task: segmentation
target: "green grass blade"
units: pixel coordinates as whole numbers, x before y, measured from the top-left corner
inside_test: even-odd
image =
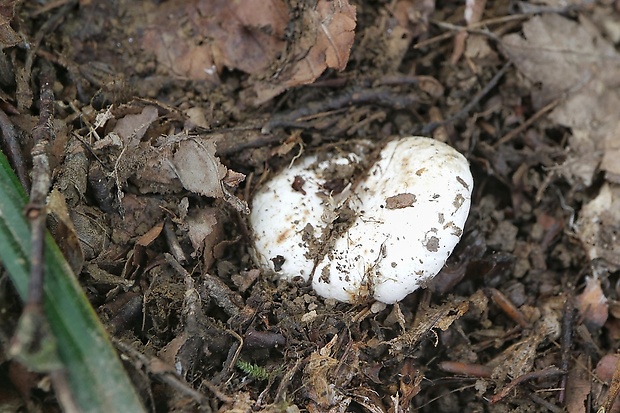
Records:
[[[65,369],[70,388],[79,407],[85,412],[143,412],[144,409],[108,337],[70,268],[51,236],[47,233],[45,251],[45,311],[53,334],[57,342],[58,352]],[[0,259],[22,299],[26,299],[29,279],[30,230],[23,213],[27,197],[4,156],[0,151]]]

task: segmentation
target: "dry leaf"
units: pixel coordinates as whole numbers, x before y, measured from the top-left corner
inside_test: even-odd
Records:
[[[589,259],[593,260],[601,258],[616,269],[620,267],[620,241],[617,234],[620,230],[620,187],[613,184],[604,183],[601,188],[598,195],[592,200],[582,207],[579,218],[576,224],[578,237],[581,241]]]
[[[15,13],[15,8],[18,2],[15,0],[10,0],[0,5],[0,48],[3,49],[7,47],[11,47],[16,45],[22,41],[22,37],[14,31],[10,24],[14,17]]]
[[[617,354],[605,354],[597,364],[595,372],[598,379],[606,383],[610,383],[612,379],[617,366],[620,361],[620,356]]]
[[[589,326],[595,328],[599,328],[603,326],[607,320],[608,316],[608,301],[601,287],[600,281],[598,277],[586,277],[586,287],[582,293],[576,297],[577,302],[577,306],[585,323]]]
[[[521,376],[534,370],[534,364],[537,354],[537,347],[545,339],[544,334],[534,334],[524,338],[508,347],[487,365],[493,368],[492,378],[499,382],[503,382],[508,378],[516,378]],[[500,390],[496,390],[496,394],[500,394]]]
[[[463,30],[458,32],[454,38],[454,45],[453,52],[450,58],[450,62],[452,65],[456,64],[465,51],[467,46],[469,56],[477,54],[477,53],[471,49],[476,47],[471,45],[468,43],[469,34],[467,31]],[[481,19],[485,9],[486,4],[486,0],[466,0],[466,4],[464,12],[465,20],[468,26],[479,22]],[[477,45],[486,43],[486,39],[482,36],[476,36],[480,39],[477,41]],[[490,49],[487,44],[487,49]]]
[[[147,106],[143,108],[142,113],[133,115],[129,114],[118,120],[113,132],[122,138],[125,146],[131,147],[135,147],[139,144],[141,139],[150,125],[158,118],[158,112],[156,107],[152,106]]]
[[[219,162],[219,160],[215,155],[216,148],[214,142],[203,140],[188,139],[179,142],[175,152],[169,160],[175,173],[182,183],[184,188],[192,192],[206,196],[216,198],[223,198],[224,194],[221,181],[226,176],[227,168]]]
[[[250,213],[247,204],[230,193],[229,189],[234,188],[244,179],[244,175],[227,169],[215,154],[216,150],[215,142],[210,139],[203,139],[191,137],[185,135],[163,136],[161,146],[156,147],[151,146],[150,142],[141,142],[137,147],[128,149],[120,160],[118,168],[119,181],[121,182],[133,176],[132,183],[138,188],[141,193],[163,193],[178,192],[184,189],[203,196],[223,199],[242,213]]]
[[[185,332],[183,332],[175,337],[170,341],[158,352],[158,356],[162,362],[166,363],[170,367],[168,368],[174,369],[177,364],[177,356],[182,347],[187,341],[187,336]],[[175,371],[179,374],[183,372]]]
[[[356,55],[352,58],[357,61],[365,61],[369,59],[368,50],[381,50],[380,54],[372,56],[372,67],[384,74],[398,73],[406,54],[410,49],[412,41],[428,31],[428,21],[435,9],[435,0],[396,0],[385,4],[386,12],[377,21],[370,25],[360,26],[361,30],[356,35],[359,46],[355,50]]]
[[[60,249],[73,270],[74,274],[80,274],[84,264],[84,256],[75,227],[71,219],[67,205],[64,196],[57,189],[53,189],[50,193],[47,200],[47,207],[49,211],[49,218],[52,223],[50,229]]]
[[[202,255],[205,269],[207,269],[214,263],[214,254],[213,249],[224,237],[222,218],[220,213],[220,209],[206,207],[191,211],[184,224],[184,228],[187,230],[189,238],[195,251],[193,255]]]
[[[344,389],[359,372],[359,350],[356,345],[350,344],[343,349],[343,353],[338,359],[334,353],[339,351],[335,348],[338,343],[338,335],[335,335],[327,345],[311,354],[308,363],[304,369],[304,386],[309,398],[323,411],[344,412],[352,399],[345,397]]]
[[[279,68],[277,78],[255,84],[246,96],[255,105],[265,102],[290,87],[311,83],[321,75],[326,68],[333,68],[340,71],[346,67],[354,38],[356,23],[356,9],[345,0],[338,1],[318,0],[315,8],[305,7],[299,20],[302,26],[298,31],[300,35],[291,47],[286,60],[288,62],[283,68]]]
[[[281,0],[250,0],[238,1],[216,0],[192,0],[183,2],[161,2],[151,10],[144,10],[147,21],[145,27],[136,31],[142,32],[141,42],[143,49],[156,55],[157,62],[174,74],[194,80],[206,80],[219,84],[218,74],[225,68],[238,69],[248,73],[257,73],[266,69],[284,49],[284,32],[289,19],[287,5]]]
[[[136,241],[136,245],[146,247],[150,245],[158,238],[162,231],[164,226],[164,222],[162,221],[155,225],[144,234]]]
[[[285,36],[285,31],[290,30],[289,7],[283,0],[247,0],[239,2],[204,0],[193,0],[180,4],[173,2],[164,2],[155,6],[146,5],[143,11],[147,20],[145,27],[135,29],[141,36],[142,50],[153,53],[159,64],[170,72],[184,78],[210,81],[215,84],[219,83],[219,74],[224,68],[237,69],[256,76],[254,85],[246,92],[246,99],[256,105],[265,102],[288,88],[313,82],[328,68],[343,70],[348,62],[356,25],[355,7],[350,5],[347,0],[334,1],[320,0],[312,7],[302,3],[293,24],[297,24],[296,35]],[[292,39],[288,46],[284,38]]]
[[[567,374],[566,389],[565,393],[566,395],[565,403],[568,413],[584,413],[585,411],[586,402],[591,390],[591,383],[589,373],[583,366],[589,365],[584,354],[578,354],[576,362],[573,364],[574,368]]]
[[[463,301],[461,302],[451,302],[445,303],[438,307],[428,308],[423,314],[419,315],[420,321],[416,320],[416,326],[411,330],[389,341],[391,353],[396,353],[400,351],[405,347],[412,348],[423,338],[429,334],[434,333],[434,329],[439,329],[445,331],[457,320],[463,316],[469,309],[469,301]]]
[[[616,65],[620,57],[613,45],[602,36],[598,28],[582,16],[578,23],[555,14],[546,14],[534,17],[523,25],[523,37],[517,33],[502,37],[502,48],[521,72],[534,83],[538,83],[542,86],[538,92],[533,88],[533,99],[538,109],[554,99],[561,98],[561,102],[549,116],[556,122],[573,130],[573,137],[569,142],[570,148],[569,157],[564,165],[564,172],[568,179],[580,181],[589,186],[604,154],[607,160],[603,167],[620,178],[620,169],[616,161],[619,150],[615,133],[620,130],[619,120],[616,109],[620,106],[620,66]]]

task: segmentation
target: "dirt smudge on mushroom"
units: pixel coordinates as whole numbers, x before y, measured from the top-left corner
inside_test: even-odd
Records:
[[[386,198],[386,209],[399,209],[413,206],[416,201],[416,197],[414,194],[406,193],[403,193]]]

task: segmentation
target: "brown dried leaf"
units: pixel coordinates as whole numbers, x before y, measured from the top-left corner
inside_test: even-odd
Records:
[[[612,379],[615,371],[620,360],[620,355],[616,354],[605,354],[597,364],[595,372],[598,379],[604,382],[609,383]]]
[[[620,184],[620,162],[617,161],[620,159],[620,139],[617,138],[620,136],[620,122],[615,122],[611,131],[605,136],[604,143],[604,150],[603,157],[601,162],[600,169],[606,171],[606,177],[608,181]],[[620,102],[619,98],[617,102]]]
[[[620,229],[620,188],[616,185],[605,183],[601,188],[598,195],[592,200],[582,207],[579,218],[576,224],[577,228],[577,233],[590,260],[601,258],[616,269],[620,267],[620,242],[618,239],[617,234]]]
[[[187,336],[185,332],[184,332],[175,337],[162,348],[158,353],[158,357],[171,368],[173,368],[177,362],[177,356],[179,352],[187,340]]]
[[[252,104],[257,105],[267,101],[290,87],[311,83],[319,77],[326,68],[333,68],[340,71],[346,67],[354,38],[356,23],[356,9],[345,0],[337,1],[319,0],[314,8],[307,7],[303,9],[303,14],[300,18],[302,26],[300,30],[301,35],[290,48],[290,52],[286,61],[292,61],[282,71],[276,79],[258,83],[252,86]]]
[[[604,166],[620,180],[620,169],[615,162],[618,150],[614,133],[620,129],[616,108],[620,106],[620,66],[616,65],[620,57],[613,45],[600,34],[600,29],[581,16],[579,23],[572,21],[557,14],[545,14],[531,19],[523,25],[524,38],[517,34],[510,34],[502,38],[503,49],[521,72],[533,82],[540,83],[543,87],[537,92],[533,87],[533,96],[536,107],[540,108],[557,98],[563,99],[550,115],[551,119],[564,126],[572,128],[573,136],[569,143],[571,151],[565,165],[565,173],[569,179],[577,179],[589,186],[604,154],[609,149]]]
[[[122,209],[124,212],[124,217],[118,214],[109,214],[112,221],[113,235],[114,243],[121,244],[133,243],[136,236],[143,234],[152,227],[154,222],[163,222],[164,218],[164,214],[161,200],[155,197],[141,196],[131,193],[127,193],[122,199]]]
[[[354,38],[354,30],[356,26],[356,9],[345,1],[339,2],[320,0],[317,4],[316,14],[314,16],[318,29],[317,42],[311,49],[311,53],[317,56],[325,54],[325,62],[328,68],[333,68],[340,71],[344,70],[348,62],[350,51]]]
[[[123,140],[124,144],[129,147],[133,147],[137,146],[149,127],[158,117],[158,111],[156,107],[152,106],[145,106],[140,114],[129,114],[118,120],[113,132],[120,136]]]
[[[504,382],[508,377],[515,378],[523,375],[532,371],[534,366],[534,362],[536,358],[538,345],[542,342],[544,338],[542,334],[534,334],[523,339],[518,342],[513,344],[507,348],[499,355],[489,363],[489,367],[493,367],[492,378],[500,382]]]
[[[588,371],[582,366],[588,365],[584,354],[579,354],[572,370],[568,372],[565,395],[566,393],[566,398],[565,402],[568,413],[581,413],[585,412],[586,401],[591,391],[591,382]]]
[[[586,277],[586,287],[582,293],[576,297],[577,306],[586,324],[595,328],[599,328],[604,325],[608,317],[608,302],[601,287],[600,280],[598,277]]]
[[[220,209],[206,207],[191,211],[184,224],[184,228],[188,231],[189,238],[195,251],[193,255],[202,255],[205,266],[204,268],[207,269],[214,263],[214,248],[223,238],[223,224]]]
[[[547,14],[540,16],[535,16],[523,25],[524,38],[517,34],[510,34],[502,38],[502,46],[519,70],[531,80],[542,84],[541,95],[548,94],[553,95],[541,100],[549,101],[559,94],[567,91],[591,77],[596,76],[595,69],[600,68],[614,66],[616,53],[613,47],[596,33],[590,32],[584,25],[564,18],[556,14]]]
[[[416,325],[413,330],[407,332],[398,337],[389,341],[391,353],[399,352],[402,348],[406,347],[410,348],[414,346],[423,338],[437,328],[445,332],[452,324],[466,313],[469,309],[469,301],[463,301],[461,302],[447,302],[438,307],[429,308],[420,316],[419,322],[416,318]]]
[[[141,193],[172,193],[181,191],[183,187],[172,167],[169,160],[173,154],[173,146],[172,144],[157,148],[153,147],[148,144],[141,144],[139,147],[140,151],[133,152],[125,155],[128,160],[137,155],[142,158],[142,162],[135,162],[130,169],[121,176],[121,180],[126,179],[134,173],[136,178],[134,183],[139,189]]]
[[[127,151],[119,163],[118,172],[120,182],[134,175],[132,182],[142,193],[161,193],[178,192],[183,189],[205,196],[223,199],[242,213],[250,213],[247,204],[230,193],[229,189],[234,187],[244,179],[244,175],[227,169],[215,154],[216,150],[215,142],[210,139],[202,139],[178,135],[163,137],[164,143],[159,147],[154,147],[146,142],[141,142],[138,146]]]
[[[68,208],[63,195],[57,189],[53,189],[48,196],[47,205],[49,212],[50,220],[54,222],[50,227],[52,233],[59,247],[73,270],[75,274],[80,274],[84,263],[84,255],[78,237],[76,230],[70,216]]]
[[[159,64],[169,69],[172,73],[195,80],[208,80],[215,83],[219,82],[218,74],[226,67],[241,70],[248,73],[258,73],[266,69],[284,49],[284,31],[289,19],[287,5],[281,0],[247,0],[243,1],[209,0],[192,0],[183,2],[163,2],[145,13],[147,20],[146,27],[142,28],[142,47],[148,52],[154,53]],[[173,24],[176,22],[185,22],[185,24]]]
[[[104,214],[95,208],[84,205],[78,205],[70,210],[70,215],[84,255],[85,260],[90,260],[102,253],[109,245],[110,238],[109,229]]]
[[[158,238],[162,231],[165,223],[161,221],[154,226],[144,234],[137,240],[136,245],[144,247],[148,246],[154,242]]]
[[[252,410],[255,403],[251,396],[248,392],[237,392],[235,395],[234,400],[232,404],[228,403],[223,404],[218,411],[218,413],[245,413]]]
[[[613,373],[608,393],[604,401],[597,411],[597,413],[616,413],[620,410],[619,406],[615,402],[620,392],[620,364],[616,364],[616,367]]]
[[[350,403],[350,398],[345,398],[342,388],[348,384],[358,373],[359,369],[359,350],[357,346],[353,344],[348,345],[344,350],[344,354],[338,358],[333,357],[337,351],[338,335],[335,335],[327,345],[319,350],[312,353],[308,362],[304,370],[304,377],[305,387],[309,397],[322,409],[319,411],[346,411],[346,406]],[[339,410],[344,406],[345,410]]]
[[[7,47],[11,47],[16,45],[22,41],[21,35],[14,31],[10,24],[15,15],[15,10],[16,6],[19,1],[15,0],[10,0],[1,4],[0,5],[0,48],[3,49]]]
[[[176,150],[170,159],[173,169],[186,190],[206,196],[216,198],[223,198],[224,194],[221,181],[226,176],[227,168],[221,164],[219,160],[215,155],[216,150],[215,145],[212,141],[190,139],[179,142]]]
[[[479,22],[481,19],[485,10],[486,0],[467,0],[464,15],[466,21],[468,25],[470,25]]]
[[[240,212],[249,213],[248,205],[228,192],[223,183],[225,180],[230,185],[241,182],[243,174],[237,173],[228,175],[228,169],[220,163],[219,158],[215,156],[216,147],[214,142],[210,140],[187,139],[179,142],[176,150],[169,160],[171,166],[185,189],[201,195],[216,198],[222,198]]]

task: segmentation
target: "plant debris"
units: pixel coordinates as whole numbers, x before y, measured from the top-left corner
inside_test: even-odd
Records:
[[[47,222],[99,317],[103,320],[147,409],[158,412],[469,412],[620,412],[620,381],[617,352],[620,345],[620,239],[619,233],[620,165],[619,70],[620,14],[618,2],[469,2],[328,0],[208,1],[69,1],[53,2],[7,2],[0,10],[0,144],[25,188],[51,178],[34,200],[39,211],[49,211]],[[318,297],[301,278],[286,283],[261,270],[251,258],[248,216],[253,195],[272,176],[304,155],[344,154],[353,142],[370,141],[369,148],[379,147],[392,138],[424,134],[447,143],[467,156],[475,181],[470,214],[459,244],[437,277],[395,305],[372,303],[352,305]],[[3,384],[0,405],[5,411],[58,411],[58,401],[43,375],[32,373],[9,351],[23,307],[10,283],[3,283],[0,301],[0,378]],[[387,208],[404,209],[418,201],[404,191],[387,200]],[[336,172],[323,189],[333,195],[345,190],[345,180]],[[306,194],[313,186],[301,178],[292,182],[295,193]],[[50,145],[30,156],[43,130]],[[50,174],[44,175],[41,160],[47,158]]]

